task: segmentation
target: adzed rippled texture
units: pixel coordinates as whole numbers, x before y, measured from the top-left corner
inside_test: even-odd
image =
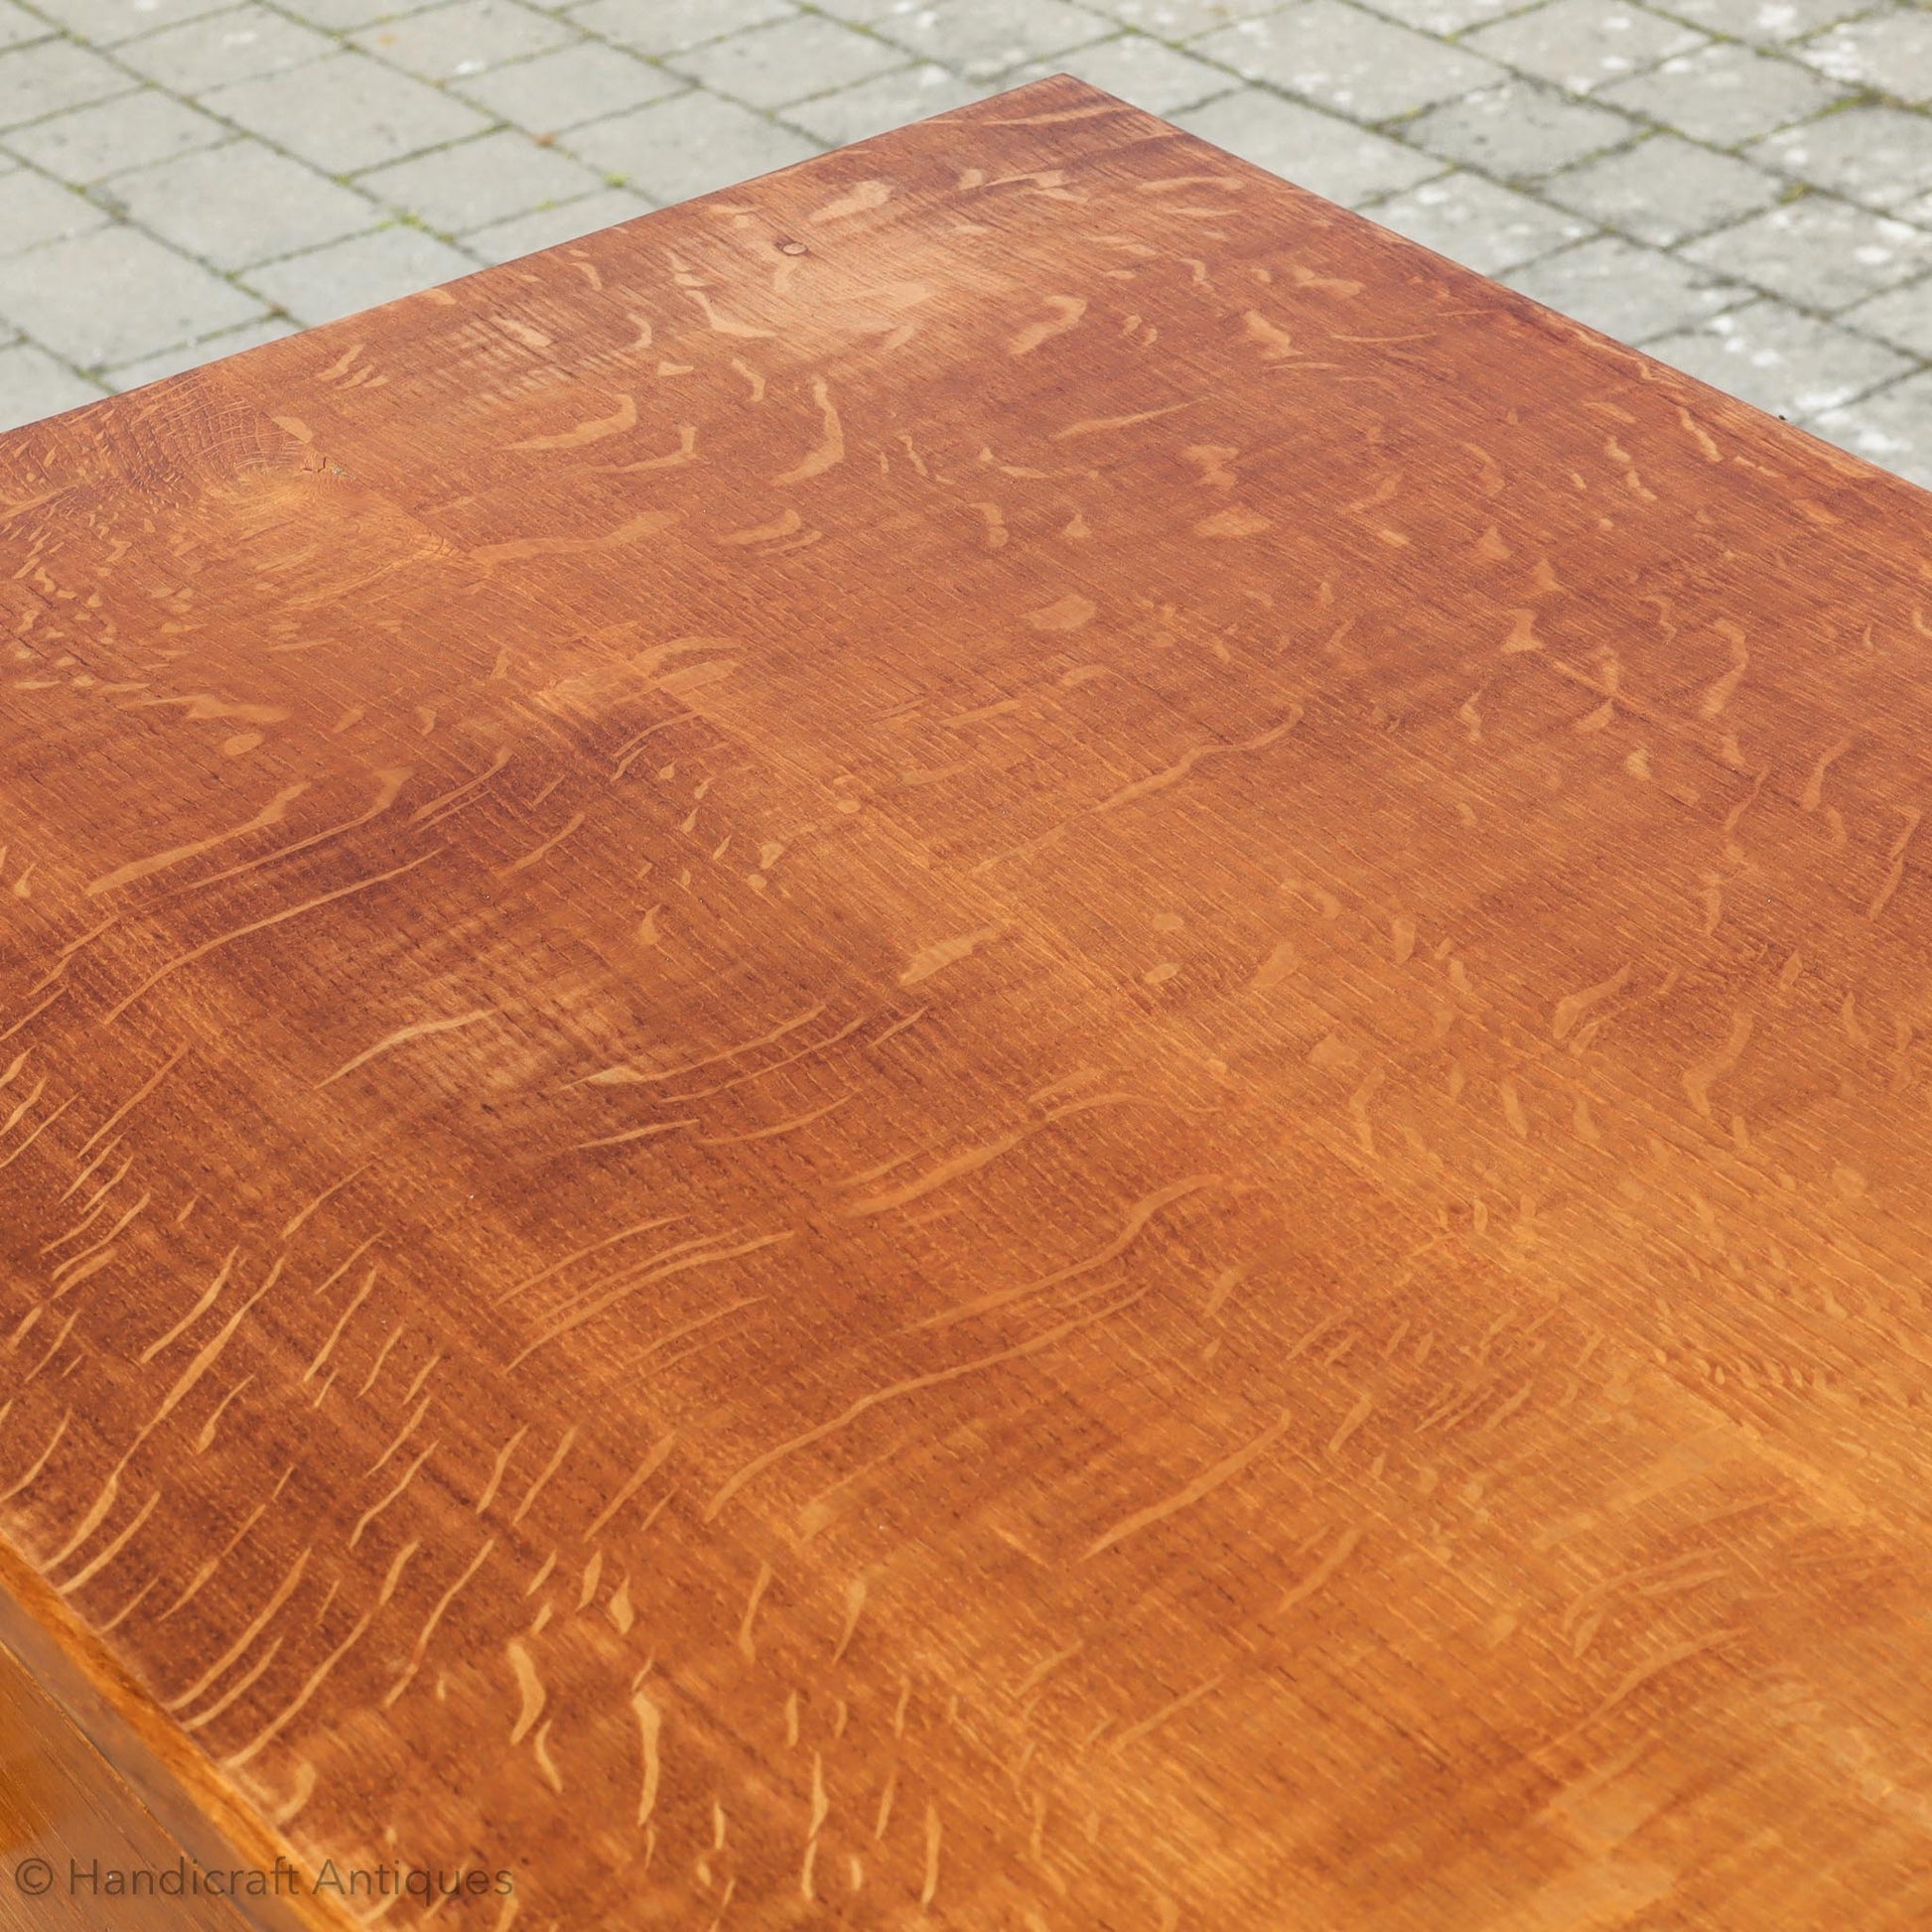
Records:
[[[10,1541],[205,1768],[308,1858],[515,1868],[518,1928],[818,1924],[1043,1928],[1916,1927],[1932,1913],[1925,1278],[1932,499],[1071,81],[1051,81],[1,441],[0,1516]],[[504,1926],[495,1897],[442,1909],[444,1925]]]

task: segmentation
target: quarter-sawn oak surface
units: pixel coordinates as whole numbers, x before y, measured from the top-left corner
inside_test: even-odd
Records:
[[[209,1806],[306,1861],[514,1869],[516,1892],[442,1906],[460,1927],[1467,1928],[1909,1928],[1932,1922],[1932,1673],[1926,1139],[1932,1096],[1932,499],[1089,89],[1055,79],[0,441],[0,1520],[24,1589]]]

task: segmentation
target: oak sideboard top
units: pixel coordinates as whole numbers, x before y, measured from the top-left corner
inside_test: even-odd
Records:
[[[1177,1932],[1918,1927],[1932,1920],[1932,498],[1082,85],[1057,78],[0,439],[0,1552],[15,1604],[249,1862],[478,1874],[431,1922],[484,1932],[710,1925]],[[417,1925],[426,1902],[310,1893],[311,1923]]]

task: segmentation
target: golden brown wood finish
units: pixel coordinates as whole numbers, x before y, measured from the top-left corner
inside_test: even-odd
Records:
[[[1932,518],[1924,495],[1087,89],[1059,79],[7,438],[0,1062],[5,1528],[214,1806],[224,1791],[309,1860],[512,1868],[517,1926],[1909,1928],[1932,1920],[1927,1209]],[[442,1924],[505,1926],[496,1896],[443,1908]]]

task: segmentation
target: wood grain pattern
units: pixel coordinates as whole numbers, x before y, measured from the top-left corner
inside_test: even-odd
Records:
[[[1077,1928],[1909,1928],[1932,1920],[1928,1317],[1932,502],[1923,494],[1088,89],[1060,78],[1,440],[0,1527],[101,1672],[121,1672],[183,1770],[304,1858],[515,1869],[516,1894],[438,1906],[443,1925]]]

